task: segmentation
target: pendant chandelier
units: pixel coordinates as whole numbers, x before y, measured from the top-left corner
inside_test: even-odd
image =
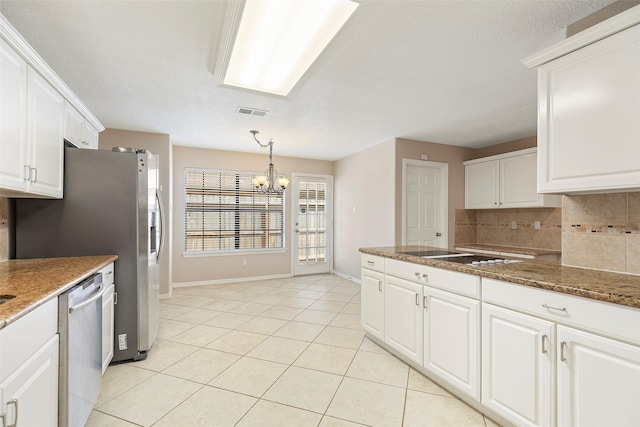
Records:
[[[264,175],[257,176],[253,179],[253,183],[256,188],[256,191],[263,194],[283,194],[290,181],[283,175],[280,175],[274,167],[272,160],[272,154],[274,141],[270,139],[267,144],[262,144],[255,135],[259,133],[256,129],[249,132],[252,133],[255,140],[262,148],[269,147],[269,165]]]

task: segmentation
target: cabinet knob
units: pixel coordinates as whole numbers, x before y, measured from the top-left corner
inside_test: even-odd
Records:
[[[420,277],[420,273],[419,272],[415,272],[415,276],[419,278]]]
[[[422,277],[426,280],[428,280],[428,274],[424,273],[423,275],[422,273]]]

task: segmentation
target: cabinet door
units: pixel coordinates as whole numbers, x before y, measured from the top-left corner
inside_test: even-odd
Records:
[[[500,160],[500,200],[502,208],[512,208],[538,206],[543,204],[537,190],[537,153],[531,153],[531,154],[508,157]]]
[[[431,288],[425,287],[423,300],[424,312],[424,367],[478,401],[480,397],[479,336],[480,329],[479,301]]]
[[[423,334],[422,302],[423,286],[387,275],[385,279],[385,307],[384,312],[385,324],[385,342],[390,346],[413,361],[422,364]]]
[[[113,284],[110,284],[104,292],[102,299],[102,375],[105,372],[113,357],[114,349],[113,347],[114,343],[114,292],[115,288]]]
[[[554,60],[540,67],[538,73],[539,94],[538,153],[539,157],[538,190],[545,193],[600,192],[636,188],[640,187],[640,95],[640,24],[618,33]]]
[[[361,269],[361,323],[363,328],[372,335],[380,340],[384,340],[384,324],[385,320],[384,315],[384,274],[366,269]]]
[[[638,405],[640,396],[640,347],[634,346],[570,328],[558,326],[557,338],[558,346],[558,425],[567,426],[640,426],[640,409]]]
[[[85,121],[84,130],[84,140],[86,145],[85,148],[92,149],[98,149],[99,139],[99,133],[92,125]]]
[[[83,117],[69,102],[65,102],[64,125],[64,139],[65,139],[73,144],[77,147],[84,148],[83,143],[82,145],[85,122]]]
[[[498,160],[477,163],[465,166],[465,209],[476,209],[499,208],[499,195],[498,191],[499,185],[499,175],[500,169]]]
[[[59,344],[57,333],[41,348],[4,381],[0,386],[1,405],[0,412],[6,414],[5,423],[9,425],[16,424],[16,415],[20,426],[55,427],[58,422],[58,362]]]
[[[31,168],[29,192],[36,194],[61,198],[63,191],[63,122],[64,100],[62,96],[34,70],[29,69],[28,128],[28,138],[30,149],[30,163]]]
[[[553,409],[553,361],[554,323],[509,310],[483,303],[482,310],[482,404],[519,426],[550,426],[554,424]]]
[[[0,39],[0,173],[0,187],[4,189],[25,191],[28,185],[28,178],[27,139],[26,135],[27,127],[27,62],[11,48],[4,40]]]

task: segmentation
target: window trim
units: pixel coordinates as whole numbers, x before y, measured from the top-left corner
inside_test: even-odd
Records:
[[[288,251],[287,245],[286,222],[287,209],[286,200],[286,192],[281,195],[274,195],[281,198],[281,208],[276,211],[282,215],[282,220],[280,225],[281,247],[265,248],[210,249],[187,251],[187,199],[188,195],[187,186],[187,176],[188,172],[218,174],[225,177],[229,177],[235,175],[241,175],[245,178],[250,178],[251,183],[254,177],[263,174],[259,172],[227,169],[211,168],[185,167],[183,171],[183,211],[182,254],[184,258],[191,258],[215,256],[246,255],[254,255],[284,253]],[[251,193],[252,197],[267,197],[259,193],[252,187]],[[237,198],[238,192],[247,191],[247,189],[241,189],[235,188]],[[254,210],[248,210],[245,212],[257,212]]]

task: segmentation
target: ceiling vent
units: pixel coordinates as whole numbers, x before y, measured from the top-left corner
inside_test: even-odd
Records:
[[[257,109],[244,107],[238,107],[237,112],[241,114],[251,115],[254,116],[264,117],[266,116],[268,111],[264,110]]]

